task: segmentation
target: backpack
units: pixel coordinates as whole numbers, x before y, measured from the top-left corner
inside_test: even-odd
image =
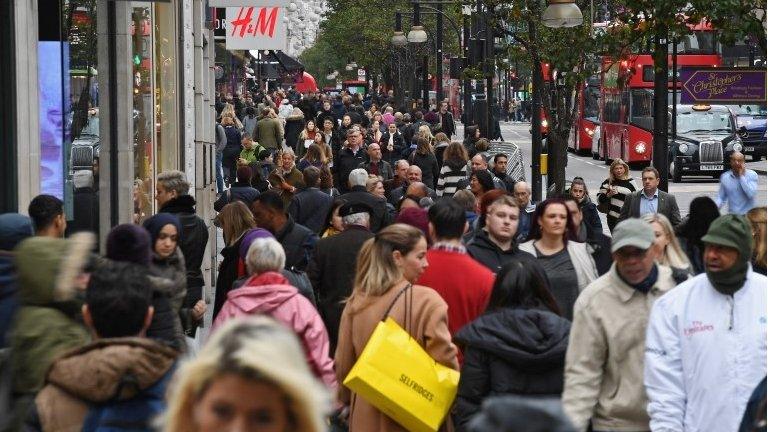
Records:
[[[313,287],[305,271],[298,270],[293,267],[289,269],[283,269],[281,273],[289,282],[292,286],[296,287],[299,293],[305,297],[315,306],[317,306]]]
[[[142,432],[151,432],[157,429],[153,425],[154,420],[166,410],[165,393],[167,386],[176,369],[175,364],[155,384],[128,400],[111,400],[104,403],[92,405],[87,414],[83,424],[82,432],[117,432],[121,431]],[[120,394],[124,386],[132,386],[136,385],[134,376],[124,376],[115,394]]]

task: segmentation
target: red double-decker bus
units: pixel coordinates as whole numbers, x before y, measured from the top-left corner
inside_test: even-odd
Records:
[[[613,159],[620,158],[629,163],[643,164],[652,161],[654,109],[654,62],[651,54],[644,53],[630,56],[619,61],[607,57],[603,57],[600,78],[600,133],[598,154],[608,165]],[[683,67],[721,67],[722,59],[719,51],[715,33],[709,25],[703,23],[692,27],[692,34],[680,38],[677,42],[677,62],[678,70]],[[670,89],[672,86],[671,77],[672,71],[670,65]],[[671,66],[672,59],[670,54],[668,61]],[[682,85],[678,81],[678,89]]]
[[[577,97],[578,111],[577,117],[574,123],[572,133],[568,141],[568,148],[578,153],[582,153],[591,152],[593,136],[596,132],[596,128],[599,123],[600,99],[600,77],[596,75],[589,78],[579,90]]]

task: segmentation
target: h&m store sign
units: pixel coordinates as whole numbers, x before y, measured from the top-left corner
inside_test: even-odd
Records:
[[[227,50],[285,50],[287,42],[287,24],[284,19],[286,12],[285,8],[270,6],[261,7],[255,6],[246,6],[242,7],[217,8],[216,12],[214,34],[217,39],[225,39]]]

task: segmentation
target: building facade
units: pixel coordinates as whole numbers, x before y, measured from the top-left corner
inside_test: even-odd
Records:
[[[89,230],[98,233],[102,247],[108,231],[117,224],[142,221],[158,211],[154,198],[157,174],[174,168],[185,172],[193,186],[189,192],[198,200],[197,212],[211,226],[210,259],[203,264],[210,278],[215,260],[215,232],[211,222],[215,214],[211,204],[215,200],[214,173],[214,46],[210,11],[205,0],[136,1],[114,0],[9,0],[0,3],[0,138],[0,212],[25,212],[32,197],[45,192],[63,199],[70,231]]]

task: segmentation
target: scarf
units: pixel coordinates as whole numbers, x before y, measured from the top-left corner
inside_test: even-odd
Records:
[[[711,271],[708,269],[705,270],[708,278],[710,282],[717,291],[725,295],[732,295],[744,286],[747,278],[747,274],[749,267],[748,261],[740,257],[738,261],[729,269],[716,272]]]
[[[623,277],[620,272],[616,272],[621,280],[625,283],[630,286],[634,289],[644,294],[648,293],[658,280],[658,268],[656,264],[654,264],[650,272],[646,278],[642,281],[636,284],[631,284],[625,279]]]

